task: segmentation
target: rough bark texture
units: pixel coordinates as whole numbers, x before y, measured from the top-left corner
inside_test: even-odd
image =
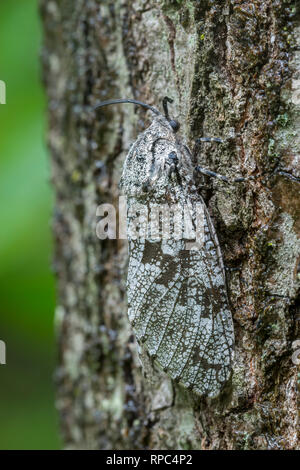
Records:
[[[299,261],[299,182],[275,172],[281,170],[299,177],[300,119],[300,31],[295,2],[287,0],[251,0],[150,1],[42,0],[41,7],[45,36],[42,58],[45,82],[49,101],[49,142],[52,158],[52,181],[57,193],[53,225],[56,242],[55,269],[58,279],[58,305],[56,313],[59,350],[59,365],[56,375],[58,394],[57,401],[66,448],[119,449],[295,449],[299,443],[297,405],[297,367],[292,361],[292,342],[300,337],[297,307],[297,272]],[[166,95],[174,98],[171,114],[181,122],[181,135],[189,145],[199,136],[232,137],[222,146],[206,145],[200,157],[201,165],[228,176],[255,175],[257,179],[234,186],[207,180],[210,188],[204,195],[215,222],[225,261],[228,269],[228,283],[236,336],[236,352],[232,383],[218,399],[208,401],[197,397],[175,385],[162,373],[147,365],[143,376],[126,315],[126,297],[125,288],[127,249],[125,242],[109,240],[100,242],[95,235],[97,205],[104,202],[117,203],[120,172],[129,145],[149,121],[151,115],[128,105],[106,108],[96,115],[91,106],[104,98],[133,97],[159,107],[161,98]]]

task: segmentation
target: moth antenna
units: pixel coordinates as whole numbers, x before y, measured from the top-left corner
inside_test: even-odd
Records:
[[[95,110],[99,108],[107,105],[125,103],[135,104],[143,107],[151,111],[155,114],[159,116],[165,117],[167,119],[173,130],[175,133],[179,129],[180,125],[178,122],[169,118],[167,106],[167,102],[173,102],[173,100],[167,97],[166,96],[163,100],[163,104],[165,115],[165,116],[155,108],[152,106],[137,100],[133,99],[122,99],[108,100],[98,103],[93,109]]]
[[[98,103],[93,109],[95,110],[101,107],[114,104],[126,103],[135,104],[143,107],[151,111],[155,114],[159,116],[164,116],[157,109],[152,106],[137,100],[133,99],[116,99],[112,100],[108,100]]]
[[[173,103],[173,99],[166,96],[166,97],[163,98],[162,102],[165,115],[166,118],[169,122],[170,120],[168,109],[168,103]]]
[[[175,133],[179,130],[180,126],[179,122],[173,119],[170,119],[168,109],[168,103],[173,103],[174,100],[173,99],[166,96],[166,97],[163,98],[162,102],[165,115],[165,117],[168,121],[170,125]]]

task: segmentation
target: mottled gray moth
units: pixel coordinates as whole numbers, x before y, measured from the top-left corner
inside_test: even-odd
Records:
[[[195,183],[192,156],[187,146],[180,141],[176,133],[180,125],[169,117],[167,107],[167,98],[164,102],[165,116],[149,105],[133,100],[114,100],[100,103],[97,107],[117,103],[136,103],[154,112],[154,118],[150,125],[137,139],[132,145],[126,158],[121,179],[121,186],[127,198],[128,214],[128,223],[135,217],[135,207],[146,207],[151,210],[155,205],[164,205],[180,208],[189,207],[192,224],[196,224],[196,216],[195,207],[200,205],[203,210],[203,243],[200,249],[187,249],[187,239],[175,237],[157,239],[147,231],[141,236],[132,236],[128,233],[129,247],[129,262],[127,284],[128,306],[128,316],[138,341],[153,360],[174,380],[200,395],[217,396],[230,377],[233,356],[234,336],[232,318],[228,303],[224,266],[217,236],[209,213]],[[198,167],[202,173],[222,177]],[[207,141],[220,139],[202,139]]]

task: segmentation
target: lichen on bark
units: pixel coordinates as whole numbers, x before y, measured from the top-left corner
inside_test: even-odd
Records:
[[[299,16],[294,1],[264,0],[142,1],[40,0],[45,35],[42,58],[49,113],[48,143],[51,152],[52,180],[56,196],[53,224],[56,247],[54,266],[58,281],[58,305],[56,314],[59,354],[56,379],[63,437],[67,448],[250,449],[296,449],[299,445],[297,405],[297,367],[292,361],[292,342],[299,337],[299,183],[289,176],[299,177],[300,41]],[[125,155],[131,143],[149,122],[151,115],[129,106],[107,108],[96,114],[91,107],[98,101],[109,98],[134,97],[159,107],[164,95],[174,98],[171,114],[181,122],[181,135],[190,146],[201,135],[222,137],[226,142],[218,147],[209,144],[200,151],[199,164],[228,176],[255,176],[252,180],[235,186],[207,180],[204,196],[215,222],[228,272],[228,284],[236,335],[236,354],[232,382],[218,399],[211,401],[197,398],[173,383],[149,363],[142,374],[134,340],[127,321],[125,284],[127,253],[126,242],[109,240],[99,242],[95,233],[97,205],[104,202],[116,203],[119,195],[118,183]]]

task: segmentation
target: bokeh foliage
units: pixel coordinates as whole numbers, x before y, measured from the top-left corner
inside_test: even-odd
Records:
[[[52,245],[50,223],[52,202],[49,181],[50,174],[45,145],[45,99],[41,85],[39,56],[41,44],[41,27],[38,14],[38,2],[34,0],[12,0],[0,3],[0,79],[5,81],[7,89],[6,105],[0,105],[0,191],[1,213],[0,250],[0,337],[7,344],[7,364],[0,367],[0,449],[53,449],[59,447],[57,419],[54,407],[54,393],[52,381],[55,351],[54,343],[53,319],[55,304],[54,280],[50,269]]]

